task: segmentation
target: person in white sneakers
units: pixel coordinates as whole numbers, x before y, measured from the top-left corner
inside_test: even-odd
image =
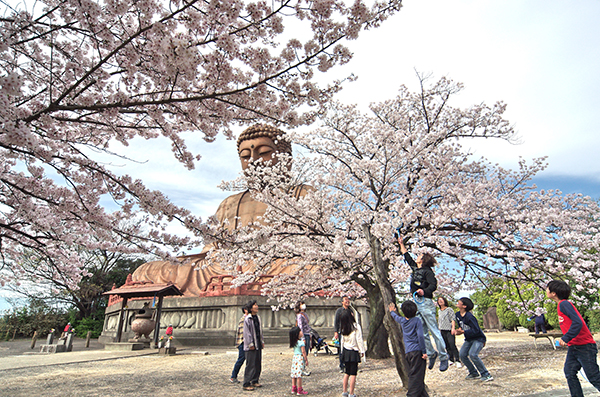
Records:
[[[438,327],[445,343],[450,363],[448,364],[451,365],[456,364],[456,368],[461,368],[459,353],[455,343],[455,335],[452,334],[452,322],[455,321],[455,315],[453,310],[448,307],[448,302],[446,298],[441,295],[437,300],[439,308],[438,319]]]

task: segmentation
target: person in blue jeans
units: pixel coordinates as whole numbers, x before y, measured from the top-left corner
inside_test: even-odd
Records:
[[[433,294],[437,288],[437,280],[432,268],[437,263],[434,257],[427,253],[419,255],[415,262],[405,247],[402,235],[398,235],[398,241],[400,248],[405,260],[412,270],[410,286],[411,294],[420,296],[417,301],[418,315],[422,321],[426,349],[429,360],[428,369],[433,369],[439,352],[440,363],[439,367],[440,371],[447,371],[449,364],[445,343],[438,327],[436,315],[436,306],[433,300]],[[430,333],[433,338],[438,351],[434,349],[430,339]]]
[[[459,311],[455,313],[456,322],[452,323],[452,334],[457,335],[464,335],[465,339],[459,354],[461,361],[467,368],[469,373],[465,379],[479,379],[482,381],[491,381],[494,379],[485,366],[479,355],[486,343],[486,339],[485,335],[479,326],[477,320],[471,312],[474,306],[473,302],[469,298],[463,297],[458,300],[457,305]],[[458,329],[455,325],[458,324]]]
[[[244,321],[248,313],[248,308],[244,305],[241,310],[242,310],[243,314],[238,324],[235,344],[237,347],[239,352],[237,361],[234,365],[232,373],[230,378],[230,382],[235,383],[239,383],[237,377],[241,368],[245,361],[245,356],[243,340],[243,329]]]

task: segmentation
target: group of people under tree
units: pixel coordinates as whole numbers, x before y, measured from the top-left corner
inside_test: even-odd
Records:
[[[404,341],[409,367],[409,396],[427,396],[424,384],[425,367],[432,369],[439,357],[439,371],[446,371],[451,363],[464,364],[468,370],[467,379],[494,380],[479,357],[479,353],[486,343],[486,337],[472,313],[473,303],[469,298],[460,298],[457,303],[458,312],[453,313],[444,297],[439,297],[440,317],[436,320],[436,306],[432,297],[437,288],[437,280],[432,269],[436,264],[435,258],[427,253],[420,254],[415,261],[408,252],[402,236],[398,236],[400,251],[412,271],[410,286],[413,301],[404,302],[402,309],[404,318],[397,314],[395,305],[388,306],[391,314],[404,330]],[[264,341],[261,322],[256,301],[251,301],[243,308],[244,314],[240,320],[236,342],[239,352],[230,380],[237,383],[237,377],[243,363],[246,362],[243,386],[244,390],[251,391],[262,386],[259,382]],[[353,397],[356,383],[357,366],[365,352],[360,323],[356,313],[352,311],[349,298],[344,297],[334,319],[334,338],[340,340],[339,366],[343,376],[343,397]],[[266,125],[256,125],[246,130],[238,139],[238,150],[243,170],[247,168],[250,161],[259,160],[277,162],[277,153],[291,153],[291,145],[284,140],[282,131]],[[302,375],[307,376],[308,354],[311,347],[310,327],[305,304],[300,301],[296,306],[296,326],[290,330],[290,347],[294,349],[294,358],[291,373],[293,394],[307,394],[302,387]],[[266,206],[255,201],[245,192],[223,202],[217,212],[219,222],[230,228],[238,228],[238,218],[242,224],[252,223],[261,217]],[[143,268],[146,273],[137,272],[143,277],[164,273],[164,263],[154,263]],[[214,274],[192,272],[202,279],[195,284],[191,283],[187,274],[181,276],[186,278],[184,285],[201,285]],[[291,270],[274,263],[270,271],[272,275]],[[464,335],[465,340],[459,353],[455,341],[455,335]],[[568,334],[564,331],[563,342],[572,347],[579,342],[570,340]],[[187,270],[199,268],[197,262],[184,266]],[[223,269],[213,264],[210,270],[221,274]],[[571,363],[574,353],[567,357],[567,362]],[[205,261],[204,253],[198,257],[199,261]],[[570,388],[574,381],[567,376]],[[590,366],[577,361],[585,368]],[[435,349],[429,337],[433,337]],[[575,317],[575,326],[580,323]],[[235,222],[225,222],[232,218]],[[594,355],[593,364],[597,367]],[[571,369],[577,366],[569,364]],[[594,370],[590,369],[593,378]]]
[[[389,304],[390,315],[402,326],[406,360],[408,364],[408,397],[429,397],[424,382],[426,368],[432,369],[438,356],[440,357],[440,371],[447,371],[450,362],[459,366],[461,361],[468,370],[466,380],[490,381],[494,379],[478,355],[486,343],[486,337],[472,312],[474,305],[468,297],[461,297],[456,304],[458,311],[453,313],[444,297],[438,298],[439,312],[439,323],[435,321],[435,307],[432,301],[432,294],[437,288],[437,282],[431,268],[436,263],[433,257],[422,253],[414,262],[399,236],[401,250],[407,262],[412,267],[411,288],[414,298],[401,304],[402,317],[398,314],[395,304]],[[561,330],[564,334],[559,341],[561,346],[568,346],[564,369],[571,396],[579,397],[584,395],[577,375],[582,368],[589,382],[600,391],[600,373],[597,362],[597,346],[585,322],[573,304],[568,300],[571,290],[567,282],[555,280],[549,283],[546,292],[547,297],[556,301]],[[242,365],[246,362],[243,385],[243,390],[250,391],[263,386],[259,383],[262,367],[262,351],[265,347],[262,325],[258,312],[258,303],[253,300],[242,308],[243,314],[238,325],[236,342],[239,352],[230,380],[233,384],[238,382],[237,377]],[[334,339],[340,339],[340,372],[344,372],[342,397],[355,397],[356,378],[359,364],[364,356],[365,349],[361,327],[349,300],[345,295],[342,299],[342,306],[336,312],[334,320]],[[311,345],[309,320],[304,302],[298,302],[295,307],[297,325],[289,331],[290,348],[294,349],[291,370],[292,395],[305,395],[309,393],[302,388],[302,376],[307,376],[308,354]],[[459,353],[455,344],[455,335],[464,335],[464,341]],[[441,340],[435,341],[438,351],[433,350],[429,334]]]

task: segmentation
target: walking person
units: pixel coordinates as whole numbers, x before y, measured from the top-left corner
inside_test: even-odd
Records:
[[[311,346],[311,341],[312,331],[309,324],[309,319],[306,313],[306,305],[304,301],[300,301],[295,304],[294,310],[296,314],[296,320],[297,326],[301,329],[304,336],[305,347],[307,354],[310,352]],[[310,376],[310,372],[307,365],[303,371],[302,375],[306,376]]]
[[[341,338],[340,345],[342,349],[342,358],[344,367],[343,388],[342,397],[357,397],[354,393],[355,389],[357,372],[358,372],[358,364],[364,355],[365,351],[361,327],[356,321],[353,313],[349,309],[342,312],[340,320],[340,332]]]
[[[424,336],[429,362],[428,368],[432,369],[439,354],[440,362],[439,371],[446,371],[449,366],[445,343],[437,324],[436,315],[436,309],[433,299],[433,293],[437,288],[437,280],[432,269],[437,263],[434,257],[428,253],[420,254],[415,262],[412,258],[404,244],[402,235],[398,235],[398,241],[400,248],[405,260],[412,270],[410,285],[411,294],[415,294],[419,297],[418,306],[418,314],[423,323]],[[437,352],[433,347],[430,337],[430,332],[437,347]]]
[[[442,296],[440,296],[437,301],[439,308],[440,308],[438,316],[438,325],[447,349],[447,353],[449,357],[450,365],[455,364],[457,368],[461,368],[462,366],[460,362],[459,352],[456,346],[455,339],[455,335],[452,334],[452,322],[455,321],[455,314],[453,310],[448,307],[448,302],[446,298]]]
[[[342,306],[336,310],[334,321],[334,339],[340,340],[341,336],[341,318],[344,312],[351,312],[350,305],[350,300],[347,296],[343,296],[341,300]],[[342,355],[342,351],[341,340],[338,353],[339,359],[339,365],[340,373],[343,373],[344,369],[344,365]]]
[[[258,314],[259,307],[256,301],[252,300],[246,305],[249,312],[244,321],[243,334],[243,341],[245,354],[246,366],[244,375],[243,390],[248,391],[252,391],[262,386],[259,382],[262,366],[262,351],[264,348],[264,344],[262,324],[261,320]]]
[[[294,349],[294,353],[292,361],[291,373],[292,383],[292,395],[305,395],[309,393],[302,389],[302,376],[308,363],[308,355],[305,346],[304,336],[302,331],[297,325],[289,331],[290,341],[290,347]]]
[[[235,345],[238,349],[238,357],[236,362],[234,365],[230,379],[230,383],[239,383],[237,377],[241,368],[245,361],[245,353],[244,349],[243,336],[244,320],[248,314],[248,310],[245,304],[241,309],[243,314],[238,323],[236,335]]]

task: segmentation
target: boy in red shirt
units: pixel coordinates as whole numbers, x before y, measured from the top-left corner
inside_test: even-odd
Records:
[[[578,311],[571,302],[567,300],[570,295],[571,289],[568,284],[563,281],[558,280],[554,280],[548,283],[546,291],[547,297],[557,302],[558,317],[561,330],[563,335],[559,341],[560,346],[568,346],[567,354],[564,366],[564,371],[568,384],[571,396],[578,397],[584,397],[583,392],[577,374],[582,367],[590,383],[600,390],[600,371],[597,362],[597,356],[598,352],[596,343],[584,320]]]

